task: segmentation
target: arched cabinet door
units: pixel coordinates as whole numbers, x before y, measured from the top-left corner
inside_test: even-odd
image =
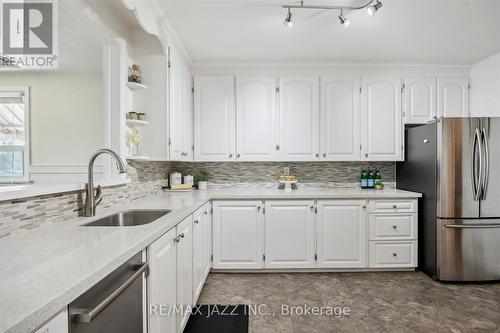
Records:
[[[451,78],[441,77],[437,79],[438,95],[437,93],[438,116],[446,118],[451,117],[469,117],[469,83],[468,78]]]
[[[360,78],[358,77],[341,77],[327,76],[321,78],[321,118],[320,122],[321,140],[321,160],[332,161],[359,161],[360,159]]]
[[[315,76],[282,76],[280,79],[280,91],[279,124],[280,142],[279,159],[285,161],[316,161],[320,159],[319,144],[319,77]]]
[[[362,134],[362,160],[371,161],[399,161],[403,159],[403,129],[401,103],[402,88],[401,77],[364,77],[362,80],[361,114]]]
[[[408,124],[424,124],[436,118],[437,116],[436,109],[437,105],[436,96],[437,91],[436,84],[436,77],[405,77],[405,90],[404,103],[405,123]]]

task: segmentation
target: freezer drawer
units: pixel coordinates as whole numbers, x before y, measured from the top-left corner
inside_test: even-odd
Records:
[[[452,220],[440,219],[437,224],[438,242],[438,251],[437,255],[438,271],[437,276],[439,280],[448,281],[481,281],[500,280],[500,232],[500,219],[482,219],[460,220]]]

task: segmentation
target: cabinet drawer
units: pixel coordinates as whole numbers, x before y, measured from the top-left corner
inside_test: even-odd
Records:
[[[370,213],[374,213],[401,212],[417,212],[417,200],[375,200],[370,202]]]
[[[415,241],[401,242],[390,241],[385,242],[371,241],[369,247],[369,268],[407,268],[416,267],[417,257],[417,246]]]
[[[417,232],[416,213],[410,213],[408,214],[371,214],[369,220],[369,236],[370,240],[410,240],[417,239]]]

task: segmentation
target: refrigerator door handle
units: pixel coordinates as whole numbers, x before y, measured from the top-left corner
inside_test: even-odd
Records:
[[[446,228],[459,229],[483,229],[500,228],[500,224],[474,224],[446,224],[445,226]]]
[[[481,195],[480,199],[483,200],[487,199],[486,198],[486,194],[489,180],[489,146],[487,133],[485,129],[486,128],[482,128],[481,135],[482,133],[481,139],[482,137],[484,151],[483,149],[484,161],[484,170],[482,182],[481,187]]]
[[[482,147],[480,131],[476,127],[474,134],[473,142],[472,147],[472,166],[471,170],[472,170],[473,193],[473,197],[476,202],[480,199],[481,191],[481,187],[483,175]]]

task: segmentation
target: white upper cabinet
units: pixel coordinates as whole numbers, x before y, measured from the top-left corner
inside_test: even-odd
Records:
[[[233,76],[197,76],[194,80],[194,161],[235,161],[236,157],[235,140],[236,142],[235,128],[236,130],[235,115],[234,80]]]
[[[329,161],[360,161],[360,108],[359,104],[360,98],[360,81],[359,77],[328,77],[321,77],[321,159]]]
[[[402,139],[403,131],[401,103],[401,77],[366,77],[362,79],[361,115],[362,153],[362,160],[372,161],[402,161],[403,153]]]
[[[265,240],[264,244],[265,252],[265,268],[311,268],[315,266],[315,246],[314,225],[315,209],[313,200],[300,200],[292,201],[274,200],[265,202],[265,226],[264,230]]]
[[[276,135],[276,80],[274,76],[264,76],[260,77],[250,76],[239,76],[236,80],[237,102],[237,161],[271,161],[276,160],[276,144],[277,140]]]
[[[280,80],[279,132],[280,142],[279,159],[286,161],[314,161],[319,160],[319,80],[318,76],[282,76]]]
[[[431,120],[435,119],[437,115],[436,110],[437,103],[436,98],[436,77],[405,77],[405,100],[404,104],[405,122],[407,124],[424,124]]]
[[[193,161],[193,152],[192,148],[193,142],[193,127],[192,90],[192,80],[189,68],[174,48],[170,46],[169,51],[170,66],[169,71],[169,120],[169,126],[170,132],[169,139],[170,159],[176,161]]]
[[[438,91],[437,98],[437,111],[438,117],[469,117],[469,82],[468,78],[461,78],[439,77],[437,80],[437,87]]]
[[[473,65],[470,74],[470,113],[472,117],[500,117],[500,52]]]

